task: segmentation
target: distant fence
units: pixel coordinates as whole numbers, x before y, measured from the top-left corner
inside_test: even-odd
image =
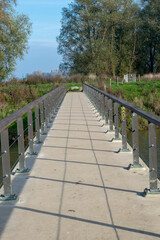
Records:
[[[129,167],[134,168],[140,168],[144,167],[139,163],[139,149],[138,116],[140,116],[148,121],[148,135],[149,163],[149,181],[150,189],[145,189],[143,194],[160,194],[160,190],[158,188],[158,183],[157,174],[158,170],[157,163],[157,153],[160,149],[157,149],[156,134],[155,128],[158,126],[160,127],[160,117],[156,116],[156,115],[146,111],[125,101],[107,93],[100,90],[88,84],[84,83],[83,86],[83,90],[102,117],[106,120],[105,121],[109,126],[109,131],[115,132],[115,136],[114,140],[120,140],[119,125],[119,121],[120,121],[121,127],[122,147],[121,152],[125,152],[129,151],[127,147],[127,141],[126,118],[126,109],[130,110],[132,114],[132,134],[133,156],[133,164]],[[119,106],[120,108],[120,119],[119,118]],[[114,128],[112,127],[114,122]]]
[[[41,135],[43,135],[45,130],[49,125],[49,123],[57,108],[61,102],[66,92],[66,85],[64,84],[45,95],[21,109],[2,120],[0,122],[1,147],[1,152],[0,159],[2,159],[2,179],[3,179],[2,183],[4,187],[4,194],[0,196],[0,201],[12,200],[16,199],[16,195],[12,193],[11,173],[10,158],[10,149],[8,128],[14,123],[16,122],[17,134],[14,143],[17,141],[18,143],[18,155],[19,167],[16,171],[16,173],[25,173],[30,170],[26,167],[25,150],[24,143],[24,133],[28,130],[28,154],[33,155],[35,154],[34,147],[34,143],[36,144],[41,143]],[[24,115],[27,115],[27,127],[25,130],[23,122]],[[33,125],[35,129],[35,141],[34,138]],[[35,117],[33,120],[33,111]]]

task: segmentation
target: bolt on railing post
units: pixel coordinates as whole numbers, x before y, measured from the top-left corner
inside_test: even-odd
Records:
[[[113,114],[112,103],[113,103],[112,99],[109,99],[108,103],[109,101],[109,131],[111,132],[115,131],[113,129]]]
[[[118,107],[119,105],[116,101],[114,104],[114,118],[115,132],[115,136],[114,140],[120,140],[119,135],[119,126],[118,111]]]
[[[132,112],[132,140],[133,156],[133,165],[130,165],[131,168],[140,168],[144,167],[139,163],[139,143],[138,128],[138,115],[136,113]]]
[[[121,119],[122,123],[121,121],[122,129],[122,147],[121,151],[124,152],[129,152],[129,149],[127,147],[127,138],[126,123],[126,110],[124,106],[122,106],[121,109]]]
[[[35,108],[35,123],[36,137],[36,142],[37,144],[42,143],[40,139],[40,133],[39,118],[39,105],[36,105]]]
[[[15,171],[18,173],[24,173],[29,172],[29,169],[27,168],[26,167],[25,155],[24,144],[24,136],[23,125],[23,121],[22,117],[21,117],[17,119],[17,124],[18,140],[18,147],[19,163],[19,168]]]
[[[160,191],[157,186],[157,151],[156,146],[157,148],[156,137],[156,133],[155,126],[154,124],[149,122],[148,126],[149,134],[149,174],[150,186],[149,193],[152,194],[160,194]]]
[[[27,117],[28,119],[28,137],[29,141],[28,139],[29,143],[29,154],[32,155],[36,155],[35,151],[34,153],[33,140],[33,121],[32,114],[32,110],[29,110],[28,113]]]
[[[8,128],[1,132],[1,143],[2,161],[2,170],[3,178],[4,194],[2,195],[0,195],[0,201],[15,200],[17,198],[15,194],[12,194],[11,178],[10,161],[9,141],[8,129]]]

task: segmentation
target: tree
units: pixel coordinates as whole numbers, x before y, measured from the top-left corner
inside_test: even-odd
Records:
[[[64,8],[63,11],[62,25],[60,35],[58,38],[59,45],[58,52],[63,55],[63,62],[60,67],[64,70],[68,70],[71,73],[93,73],[97,74],[104,73],[109,75],[124,74],[124,73],[132,70],[135,60],[136,37],[137,21],[137,13],[139,10],[138,6],[131,0],[80,0],[76,0],[70,4],[68,8]]]
[[[27,51],[28,47],[27,45],[29,34],[30,36],[31,24],[29,21],[29,18],[25,15],[16,14],[13,7],[16,4],[15,1],[9,0],[3,0],[0,4],[0,81],[4,79],[9,76],[9,75],[15,68],[17,58],[22,58],[24,54]]]
[[[58,52],[63,55],[63,61],[61,65],[61,68],[70,72],[71,73],[94,73],[98,75],[102,73],[113,76],[118,75],[122,76],[127,73],[136,73],[141,74],[160,71],[160,7],[159,0],[142,0],[142,5],[140,6],[133,1],[135,0],[74,0],[68,7],[63,9],[62,25],[60,35],[58,38],[59,45]]]
[[[141,24],[138,30],[138,37],[137,56],[136,67],[138,72],[142,74],[147,73],[160,71],[160,13],[159,15],[160,9],[159,0],[143,0],[142,3],[143,3],[143,7],[140,13]]]

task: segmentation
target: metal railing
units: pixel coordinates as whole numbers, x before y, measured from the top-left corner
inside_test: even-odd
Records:
[[[139,159],[140,154],[139,153],[139,145],[138,120],[138,116],[140,116],[148,121],[148,137],[149,159],[149,183],[150,189],[144,188],[144,194],[160,194],[160,191],[158,187],[158,182],[157,173],[158,169],[157,164],[157,151],[156,130],[156,126],[160,126],[160,117],[156,116],[156,115],[146,111],[125,101],[105,92],[102,91],[84,82],[83,86],[83,90],[103,119],[105,119],[105,123],[109,125],[109,131],[115,132],[114,140],[120,140],[119,122],[121,125],[121,129],[122,147],[120,151],[124,152],[128,152],[127,144],[126,113],[126,109],[130,110],[132,114],[132,124],[131,128],[132,134],[133,161],[133,163],[129,166],[132,168],[140,168],[144,167],[140,164]],[[119,120],[119,105],[121,109],[120,112],[120,123]],[[113,121],[114,123],[114,129],[113,126]]]
[[[51,118],[55,115],[57,108],[60,104],[65,96],[66,90],[66,85],[64,84],[45,95],[12,114],[4,119],[0,121],[1,148],[2,170],[2,176],[3,182],[2,182],[4,189],[4,194],[1,195],[0,198],[1,201],[10,200],[15,200],[17,196],[12,193],[11,171],[10,160],[10,152],[9,137],[9,133],[8,129],[12,123],[17,122],[17,134],[18,148],[18,152],[19,168],[15,171],[18,173],[25,173],[30,170],[26,167],[26,163],[24,141],[24,132],[28,131],[28,155],[36,155],[34,148],[34,143],[41,143],[41,135],[45,135],[45,128],[49,128],[49,122],[51,122]],[[24,130],[23,118],[27,113],[27,128]],[[33,125],[35,130],[35,139],[34,137]],[[35,116],[33,121],[33,111]]]

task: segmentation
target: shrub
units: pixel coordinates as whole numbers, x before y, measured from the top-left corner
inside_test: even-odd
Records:
[[[146,74],[142,76],[142,79],[149,81],[158,80],[160,80],[160,73],[155,73],[157,74],[151,73],[147,74]]]

